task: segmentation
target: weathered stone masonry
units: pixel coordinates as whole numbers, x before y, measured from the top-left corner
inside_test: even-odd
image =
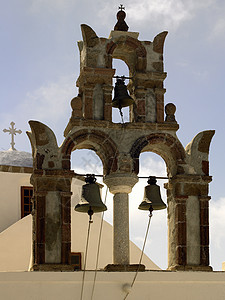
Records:
[[[34,270],[55,269],[65,270],[70,268],[70,216],[71,180],[73,173],[70,169],[70,160],[71,152],[77,149],[93,149],[101,159],[103,164],[104,181],[114,195],[114,240],[113,258],[114,264],[129,265],[129,194],[138,180],[140,153],[146,151],[151,151],[161,156],[167,164],[168,182],[165,186],[167,190],[169,251],[168,264],[168,270],[211,270],[209,263],[209,235],[208,212],[208,186],[210,181],[208,156],[210,143],[214,134],[213,130],[201,132],[184,148],[178,139],[176,133],[179,127],[175,118],[176,107],[171,102],[164,106],[164,96],[165,90],[163,84],[166,74],[163,67],[163,46],[167,32],[163,32],[156,36],[152,42],[138,40],[138,32],[112,31],[109,38],[99,38],[93,30],[87,25],[81,25],[83,41],[78,42],[80,53],[80,75],[77,81],[79,93],[71,102],[72,114],[64,133],[65,139],[62,145],[58,147],[54,133],[45,125],[36,121],[30,121],[31,131],[29,135],[33,149],[34,167],[32,182],[34,186]],[[130,108],[130,122],[123,124],[112,124],[112,81],[115,71],[112,67],[113,58],[122,59],[128,66],[131,78],[128,87],[131,95],[135,101],[134,105]]]

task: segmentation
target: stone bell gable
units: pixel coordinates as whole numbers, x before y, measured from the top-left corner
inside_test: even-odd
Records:
[[[152,42],[148,41],[138,41],[138,33],[134,32],[116,31],[112,31],[108,39],[98,37],[91,27],[82,23],[81,27],[83,40],[78,42],[80,53],[80,75],[77,81],[77,85],[79,88],[79,95],[71,101],[72,111],[72,116],[66,130],[67,133],[73,126],[73,122],[77,119],[88,119],[112,121],[112,79],[115,74],[115,69],[112,69],[112,59],[121,59],[127,64],[131,78],[128,87],[131,95],[136,103],[130,108],[130,116],[131,122],[139,122],[164,123],[164,96],[165,90],[163,87],[163,82],[166,77],[166,74],[163,69],[163,48],[164,42],[167,32],[163,32],[157,35]]]
[[[51,269],[68,270],[70,266],[70,246],[71,242],[70,217],[71,179],[74,173],[71,169],[71,153],[77,149],[89,149],[95,151],[102,161],[103,167],[104,183],[109,187],[109,191],[114,194],[113,229],[113,265],[106,270],[114,270],[118,266],[119,270],[126,270],[130,264],[129,237],[129,194],[134,186],[138,181],[140,153],[148,151],[154,152],[163,158],[167,167],[168,183],[164,184],[167,191],[168,233],[168,270],[211,270],[209,263],[209,237],[208,204],[210,197],[208,193],[208,188],[212,178],[209,174],[209,163],[208,158],[210,142],[214,134],[214,130],[201,131],[185,148],[175,133],[180,128],[175,117],[176,107],[173,103],[169,103],[164,106],[164,80],[166,76],[163,66],[163,47],[167,32],[163,32],[157,35],[152,41],[138,41],[138,33],[134,32],[116,30],[112,31],[109,38],[99,38],[92,28],[86,25],[81,25],[83,41],[78,42],[80,53],[80,73],[77,83],[79,90],[78,95],[71,100],[72,114],[64,133],[65,138],[61,146],[58,146],[54,133],[45,125],[36,121],[30,121],[31,133],[28,133],[32,145],[33,153],[34,169],[31,181],[34,186],[33,232],[34,270],[47,270]],[[134,101],[130,108],[130,121],[125,123],[112,123],[112,102],[113,78],[115,71],[112,67],[112,62],[114,58],[123,60],[127,64],[130,74],[128,88]]]

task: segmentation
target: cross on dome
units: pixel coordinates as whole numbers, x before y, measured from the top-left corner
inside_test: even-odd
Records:
[[[15,123],[13,121],[9,124],[11,125],[11,129],[9,126],[9,129],[3,129],[3,131],[4,133],[9,132],[9,135],[11,135],[11,150],[16,150],[14,146],[15,146],[14,137],[14,135],[18,134],[16,133],[20,134],[23,132],[20,130],[16,130],[18,129],[14,128]]]

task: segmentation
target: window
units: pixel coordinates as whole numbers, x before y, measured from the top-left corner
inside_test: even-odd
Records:
[[[22,218],[30,214],[32,210],[32,204],[31,200],[33,195],[33,187],[21,187],[21,218]]]
[[[79,251],[78,253],[72,252],[71,255],[71,265],[75,266],[74,267],[74,270],[81,270],[81,254]]]

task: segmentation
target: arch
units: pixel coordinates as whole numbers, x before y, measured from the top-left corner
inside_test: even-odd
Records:
[[[89,149],[95,151],[102,161],[103,165],[103,171],[104,175],[106,175],[117,170],[117,158],[118,150],[116,145],[108,135],[101,131],[95,130],[89,130],[86,129],[73,132],[66,137],[61,147],[62,161],[62,165],[64,169],[70,169],[70,160],[71,152],[77,149]]]
[[[129,36],[123,37],[125,36],[122,36],[117,39],[108,43],[106,47],[106,53],[112,57],[112,58],[121,59],[127,64],[130,71],[132,73],[135,71],[139,71],[143,72],[146,70],[147,62],[147,53],[145,48],[140,41]]]
[[[71,170],[75,170],[76,173],[86,174],[90,173],[91,174],[103,174],[103,165],[101,160],[94,150],[86,149],[75,149],[77,150],[71,152],[70,160],[71,162]]]
[[[133,159],[133,170],[137,175],[139,172],[139,157],[141,152],[147,151],[151,151],[161,156],[164,160],[167,166],[167,173],[171,176],[177,174],[178,170],[178,164],[185,164],[185,151],[182,145],[178,139],[169,134],[161,133],[152,133],[152,134],[138,138],[134,143],[130,150],[130,154]]]
[[[112,68],[117,71],[115,71],[115,75],[122,75],[126,77],[129,77],[129,69],[127,65],[123,60],[114,58],[112,62]],[[115,123],[121,123],[121,117],[119,109],[112,106],[112,122]],[[131,106],[127,106],[122,108],[123,118],[124,122],[130,122],[130,114]],[[113,78],[113,86],[115,87],[116,85],[117,80],[114,76]],[[112,99],[114,99],[115,95],[115,88],[113,89]],[[127,87],[127,79],[125,82],[125,83]]]

